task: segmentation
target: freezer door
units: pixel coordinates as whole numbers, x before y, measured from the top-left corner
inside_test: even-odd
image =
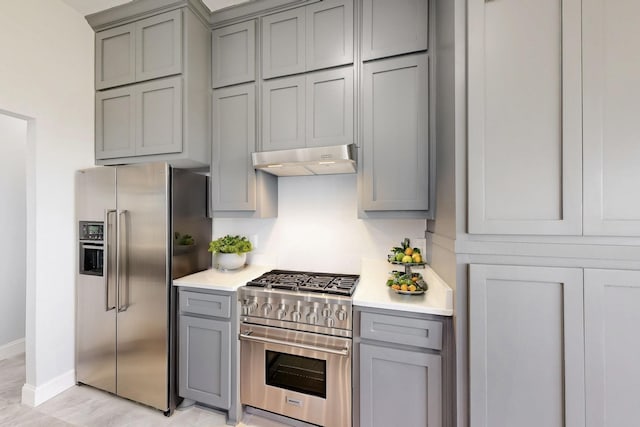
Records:
[[[108,211],[116,209],[116,172],[114,168],[95,168],[76,172],[76,224],[79,229],[79,221],[105,222],[106,246],[104,262],[103,276],[95,276],[79,274],[79,268],[76,268],[77,299],[76,306],[76,369],[77,381],[114,393],[116,392],[116,331],[115,288],[115,210],[107,216]],[[80,248],[80,242],[78,242],[78,252]]]
[[[163,163],[117,167],[118,236],[119,240],[117,342],[117,394],[164,411],[169,409],[168,395],[169,369],[168,355],[169,337],[169,298],[170,284],[168,267],[169,251],[169,166]]]

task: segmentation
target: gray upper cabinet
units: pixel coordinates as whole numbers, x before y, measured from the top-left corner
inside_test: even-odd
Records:
[[[581,71],[581,0],[557,0],[542,2],[531,0],[512,2],[470,0],[468,4],[469,19],[468,70],[468,148],[469,232],[479,234],[523,234],[578,235],[582,233],[582,96]]]
[[[136,94],[126,87],[96,93],[95,109],[96,119],[96,128],[95,155],[96,159],[127,157],[135,155],[136,125]]]
[[[363,0],[362,7],[362,43],[361,52],[363,61],[423,50],[428,49],[428,0]]]
[[[298,8],[262,17],[262,78],[268,78],[305,72],[305,42],[305,17],[305,8]]]
[[[353,0],[328,0],[262,17],[262,77],[266,79],[352,63],[353,59]]]
[[[428,58],[426,54],[413,55],[365,63],[363,69],[363,135],[362,148],[363,152],[362,167],[361,208],[365,211],[426,211],[430,210],[429,195],[429,121]]]
[[[98,32],[95,37],[96,47],[96,78],[95,85],[97,90],[182,73],[182,10],[175,10],[125,25]]]
[[[256,107],[255,84],[251,83],[213,90],[212,107],[212,127],[211,196],[214,217],[241,217],[268,218],[277,216],[277,176],[254,170],[251,163],[251,153],[256,151]]]
[[[640,355],[640,346],[637,327],[640,323],[640,271],[602,270],[585,269],[585,345],[586,427],[617,426],[626,426],[635,424],[640,417],[640,407],[638,403],[638,390],[640,390],[640,370],[638,366]]]
[[[95,38],[95,89],[99,90],[131,83],[135,81],[135,69],[136,65],[135,50],[135,24],[129,24],[96,33]]]
[[[177,10],[155,16],[136,22],[136,81],[142,81],[182,73],[182,10]]]
[[[346,64],[353,62],[353,0],[326,0],[306,7],[306,70],[308,71]]]
[[[298,148],[313,146],[324,146],[345,144],[353,142],[354,93],[353,82],[353,66],[324,71],[320,71],[307,74],[264,81],[262,85],[263,94],[262,103],[262,150],[267,151]]]
[[[640,73],[640,57],[629,52],[637,52],[640,47],[640,38],[638,34],[638,17],[640,13],[640,3],[626,0],[591,0],[583,3],[583,53],[584,123],[584,235],[640,236],[640,200],[637,196],[637,186],[640,181],[640,169],[637,164],[640,157],[640,121],[637,114],[640,91],[638,80]]]
[[[262,151],[269,151],[303,147],[305,143],[305,76],[296,76],[266,81],[262,85],[263,94],[262,101]]]
[[[351,66],[337,69],[306,74],[306,146],[326,146],[353,143],[353,99],[354,95],[353,82],[353,70]]]
[[[256,21],[252,20],[213,30],[212,35],[212,80],[213,88],[217,88],[255,80],[255,43],[256,37],[255,33]]]
[[[583,274],[582,269],[488,265],[470,265],[469,295],[470,425],[477,427],[510,426],[529,427],[585,427],[583,287]]]
[[[96,164],[105,165],[155,161],[167,161],[177,167],[201,167],[209,165],[211,156],[210,100],[211,33],[196,3],[190,0],[179,0],[163,6],[160,2],[132,2],[89,16],[88,20],[96,31],[96,123],[95,152]]]
[[[96,159],[107,159],[180,152],[182,148],[182,77],[173,77],[130,86],[103,91],[96,94]]]

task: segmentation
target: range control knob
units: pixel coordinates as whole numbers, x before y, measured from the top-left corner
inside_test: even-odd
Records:
[[[326,326],[329,327],[334,327],[335,325],[335,321],[334,319],[329,317],[329,318],[326,319]]]
[[[266,316],[271,312],[272,308],[271,304],[267,303],[264,303],[262,306],[262,312],[264,316]]]
[[[331,317],[332,313],[332,311],[329,305],[327,305],[323,308],[322,312],[322,316],[326,318],[327,318]]]
[[[281,303],[280,305],[279,303],[279,307],[276,312],[276,315],[279,320],[281,320],[285,318],[287,314],[286,309],[287,311],[287,307],[286,305]]]
[[[241,305],[242,315],[244,315],[245,316],[249,314],[249,306],[247,302],[246,301]]]
[[[248,303],[248,313],[250,314],[254,312],[254,311],[258,309],[258,304],[256,300],[254,300]]]
[[[291,314],[292,320],[295,322],[299,322],[301,317],[301,313],[298,311],[293,311]]]
[[[307,314],[307,323],[312,324],[316,324],[316,323],[318,319],[318,315],[316,309],[313,310],[313,311]]]
[[[340,309],[336,311],[336,317],[337,317],[339,321],[344,321],[346,318],[347,313],[344,309],[340,308]]]

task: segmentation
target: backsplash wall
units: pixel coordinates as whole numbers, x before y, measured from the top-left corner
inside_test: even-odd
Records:
[[[361,258],[374,258],[385,259],[391,247],[397,245],[404,237],[415,238],[423,237],[426,225],[426,220],[404,219],[357,219],[357,176],[353,174],[278,178],[278,217],[274,219],[213,219],[213,238],[228,234],[241,234],[253,239],[257,236],[257,247],[248,258],[249,263],[271,265],[283,269],[344,273],[360,273]]]

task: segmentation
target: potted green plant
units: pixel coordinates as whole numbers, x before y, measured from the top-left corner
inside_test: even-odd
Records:
[[[243,267],[246,263],[246,254],[253,249],[251,242],[244,236],[237,236],[226,235],[210,242],[208,251],[214,253],[216,261],[215,259],[214,265],[221,270],[234,270]]]

